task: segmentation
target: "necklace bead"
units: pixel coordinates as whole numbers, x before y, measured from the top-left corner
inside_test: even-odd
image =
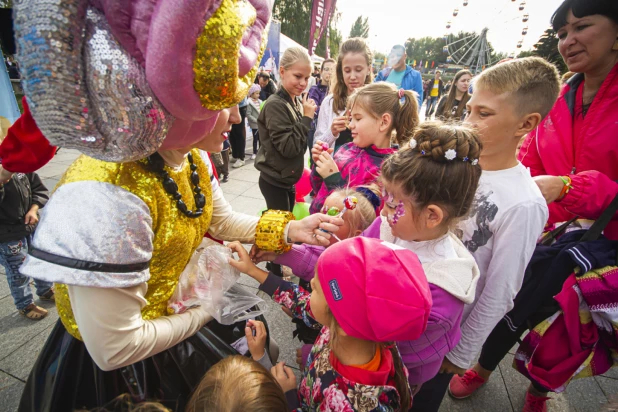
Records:
[[[193,161],[193,156],[190,152],[187,156],[190,166],[191,173],[190,178],[193,185],[194,197],[196,207],[195,211],[189,210],[178,190],[178,185],[169,175],[164,169],[165,164],[160,154],[156,153],[148,157],[148,163],[153,170],[162,178],[162,184],[164,189],[176,202],[178,210],[186,216],[190,218],[195,218],[200,217],[203,213],[203,209],[206,204],[206,199],[199,185],[200,181],[200,177],[197,171],[197,166]]]

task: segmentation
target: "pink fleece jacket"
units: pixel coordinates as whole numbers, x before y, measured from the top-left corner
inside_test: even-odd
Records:
[[[618,192],[618,63],[607,76],[584,118],[574,121],[574,117],[581,111],[581,90],[584,84],[584,76],[580,74],[574,76],[563,88],[561,94],[548,116],[537,129],[528,135],[519,153],[519,159],[523,165],[529,168],[532,176],[546,175],[563,176],[570,176],[572,180],[572,188],[562,200],[549,205],[549,224],[566,221],[576,215],[586,219],[596,219],[611,202]],[[618,240],[618,213],[605,229],[605,235],[612,240]]]

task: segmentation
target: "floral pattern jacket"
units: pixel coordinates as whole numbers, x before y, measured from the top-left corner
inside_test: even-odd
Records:
[[[306,368],[297,391],[291,391],[286,394],[291,411],[326,411],[347,412],[357,411],[366,412],[373,411],[377,412],[400,411],[400,397],[396,387],[388,385],[380,386],[364,385],[349,380],[335,370],[330,361],[331,351],[328,344],[330,340],[329,328],[321,325],[312,318],[310,306],[310,293],[297,285],[286,281],[270,273],[267,279],[260,289],[272,296],[274,301],[291,310],[294,316],[304,321],[308,326],[321,329],[321,333],[314,345],[308,359]]]

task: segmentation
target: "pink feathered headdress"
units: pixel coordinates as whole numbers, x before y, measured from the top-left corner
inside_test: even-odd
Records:
[[[255,69],[262,50],[272,6],[268,0],[82,0],[63,0],[45,3],[35,0],[23,0],[15,4],[15,28],[24,89],[34,119],[46,138],[54,145],[76,149],[98,159],[120,162],[146,157],[160,148],[172,149],[186,147],[202,139],[213,127],[219,110],[233,106],[245,97],[255,75]]]

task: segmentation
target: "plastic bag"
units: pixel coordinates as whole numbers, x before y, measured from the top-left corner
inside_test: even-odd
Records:
[[[182,313],[193,306],[202,306],[221,324],[228,325],[263,314],[263,310],[258,309],[250,310],[264,301],[241,286],[236,284],[240,277],[240,272],[231,266],[228,261],[233,256],[230,249],[206,238],[193,255],[189,263],[181,275],[174,293],[168,302],[168,313]]]

